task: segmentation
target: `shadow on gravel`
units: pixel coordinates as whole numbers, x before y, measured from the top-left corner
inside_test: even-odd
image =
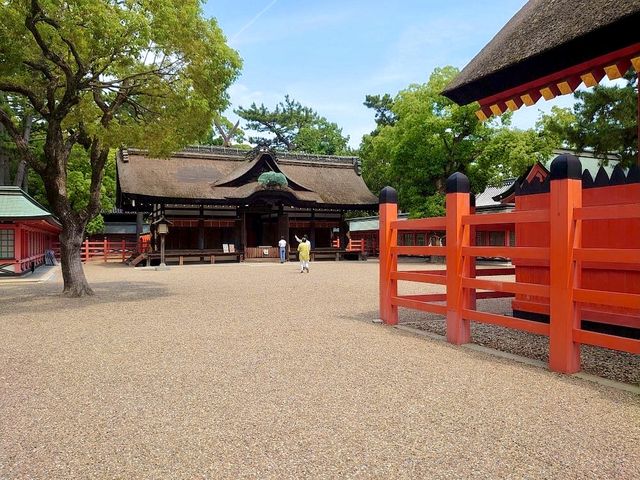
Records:
[[[365,322],[371,323],[375,320],[378,320],[380,317],[378,309],[364,312],[358,312],[354,314],[348,315],[342,315],[338,316],[339,319],[350,320],[364,321]]]
[[[118,304],[128,302],[134,302],[159,298],[166,298],[170,296],[167,288],[160,283],[139,281],[133,282],[91,282],[90,284],[96,295],[79,298],[67,298],[62,295],[60,284],[47,285],[37,284],[8,289],[2,292],[0,299],[0,317],[15,316],[23,313],[27,314],[68,311],[99,305]]]

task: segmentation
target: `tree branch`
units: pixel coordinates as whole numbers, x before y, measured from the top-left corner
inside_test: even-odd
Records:
[[[9,135],[12,139],[21,157],[26,160],[30,167],[39,174],[43,173],[46,167],[35,157],[29,148],[29,145],[23,134],[14,123],[9,115],[4,110],[0,108],[0,121]]]
[[[50,24],[40,5],[37,0],[31,0],[31,9],[25,20],[25,25],[32,35],[45,57],[51,61],[63,71],[66,81],[66,86],[62,100],[56,109],[49,100],[50,115],[55,116],[59,120],[63,119],[69,111],[71,107],[79,101],[77,94],[77,80],[85,73],[81,70],[78,70],[76,78],[69,64],[55,52],[50,47],[44,40],[37,27],[37,23],[42,22]]]
[[[46,112],[44,104],[40,99],[36,93],[22,86],[13,84],[6,82],[0,82],[0,91],[11,93],[15,93],[23,96],[28,98],[34,109],[37,112],[46,118]]]

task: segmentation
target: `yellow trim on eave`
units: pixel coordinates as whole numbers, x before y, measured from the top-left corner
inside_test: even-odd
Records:
[[[519,105],[512,99],[510,99],[505,102],[507,107],[510,111],[515,111],[519,109]]]
[[[475,112],[475,113],[477,117],[480,121],[486,121],[488,118],[486,114],[485,114],[483,110],[479,110]]]
[[[596,78],[593,74],[593,73],[589,72],[580,76],[581,80],[582,80],[586,87],[593,87],[599,84]]]

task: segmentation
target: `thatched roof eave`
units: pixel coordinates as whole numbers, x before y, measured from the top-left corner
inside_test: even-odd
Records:
[[[493,96],[568,68],[614,52],[640,42],[640,0],[583,0],[579,1],[559,0],[530,0],[469,63],[444,91],[443,95],[462,105]]]

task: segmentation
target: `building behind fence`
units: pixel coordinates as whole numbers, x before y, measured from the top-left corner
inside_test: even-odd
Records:
[[[457,172],[447,180],[446,216],[402,221],[397,220],[397,194],[390,186],[381,191],[379,208],[380,290],[380,316],[386,324],[398,323],[398,307],[416,309],[446,316],[447,341],[457,345],[471,340],[470,322],[488,323],[548,336],[550,341],[549,366],[554,371],[569,373],[580,371],[580,345],[586,344],[640,354],[640,170],[636,165],[626,173],[618,166],[609,177],[603,169],[593,178],[587,170],[583,176],[581,162],[573,155],[561,155],[552,162],[550,174],[545,181],[525,182],[516,193],[516,207],[513,212],[476,215],[472,206],[467,177]],[[515,246],[475,246],[476,229],[512,225],[516,232]],[[398,255],[435,255],[446,257],[446,270],[397,271]],[[398,246],[398,236],[405,231],[438,231],[446,231],[446,245]],[[479,311],[476,306],[478,300],[511,296],[515,317]],[[446,294],[398,295],[398,281],[419,282],[446,286]],[[476,257],[503,257],[512,259],[513,267],[476,270]],[[480,277],[515,275],[515,281],[486,280]]]

